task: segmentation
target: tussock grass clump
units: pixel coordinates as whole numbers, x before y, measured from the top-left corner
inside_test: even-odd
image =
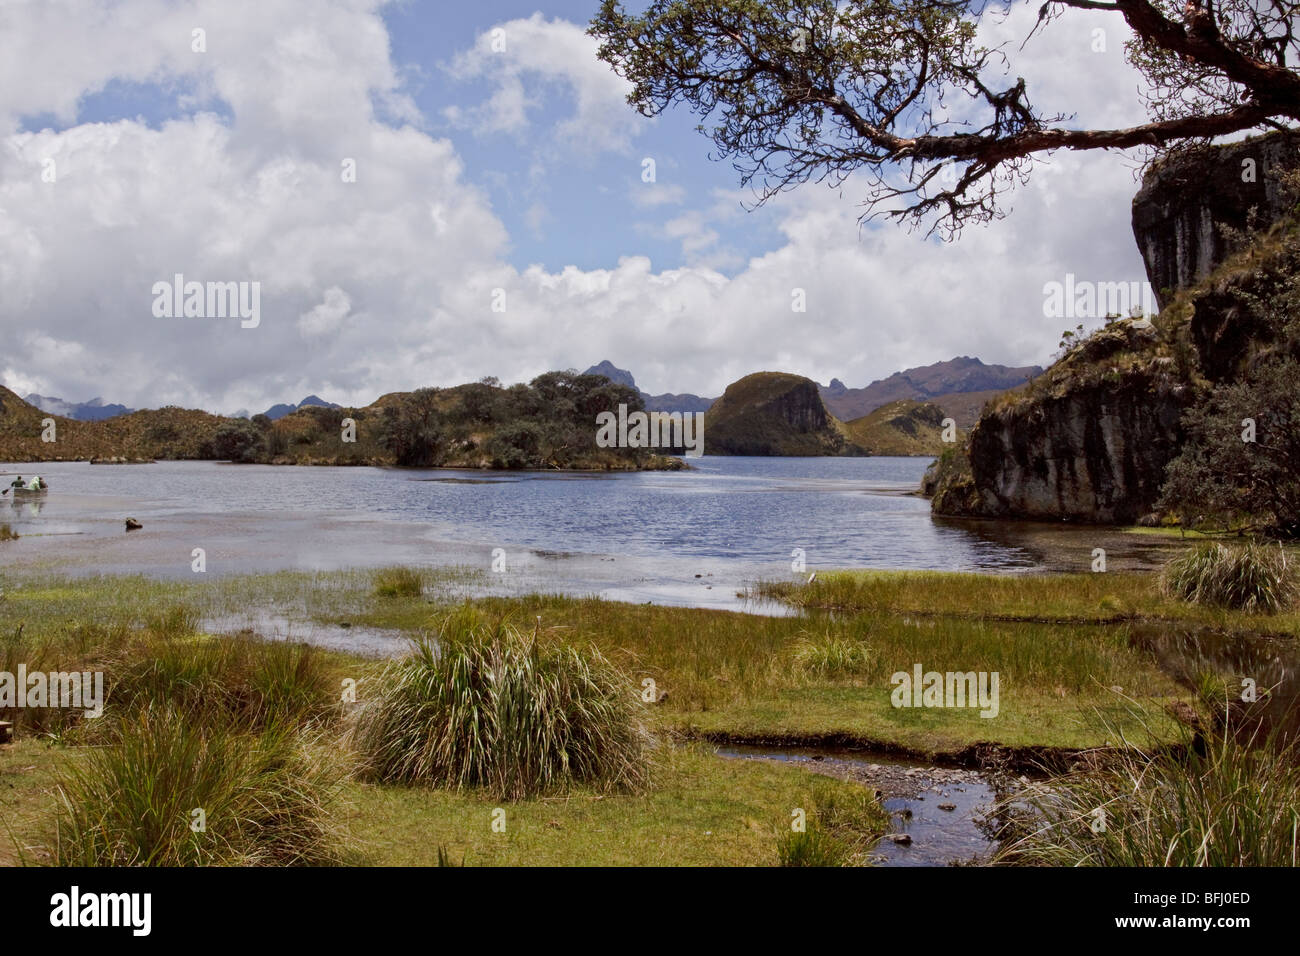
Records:
[[[373,591],[376,596],[385,597],[418,597],[423,594],[424,576],[419,570],[405,567],[395,567],[381,570],[375,573],[373,580],[374,584]]]
[[[802,637],[794,644],[793,661],[796,669],[805,675],[823,679],[865,675],[871,673],[876,666],[877,660],[874,650],[865,641],[832,637],[814,638]]]
[[[1294,866],[1300,863],[1300,755],[1293,746],[1279,750],[1236,740],[1234,734],[1220,730],[1207,743],[1204,754],[1167,748],[1150,757],[1136,750],[1125,750],[1101,766],[1050,780],[1042,787],[1017,798],[1029,815],[1016,824],[1025,834],[1005,844],[999,860],[1021,864],[1124,867],[1207,866],[1213,867]]]
[[[824,830],[814,822],[810,822],[804,831],[784,833],[778,841],[777,850],[779,865],[783,867],[842,867],[848,865],[852,854],[848,844],[835,835]]]
[[[201,723],[173,709],[148,709],[118,726],[107,746],[93,748],[60,781],[51,863],[60,866],[90,866],[309,865],[339,862],[342,854],[327,821],[327,809],[343,777],[330,764],[325,748],[287,727],[270,727],[257,734],[243,734],[219,725]],[[203,827],[197,827],[195,809],[203,810]]]
[[[885,831],[889,821],[888,814],[872,793],[863,787],[847,793],[829,780],[817,780],[812,785],[811,798],[812,810],[807,817],[805,830],[784,832],[777,841],[778,862],[780,866],[834,867],[852,865],[860,861],[865,853]]]
[[[471,608],[450,614],[439,630],[437,642],[425,638],[415,643],[412,655],[389,665],[361,699],[370,701],[359,710],[352,738],[361,757],[364,777],[385,782],[422,783],[451,789],[484,788],[499,798],[520,799],[578,784],[640,792],[648,785],[648,737],[641,720],[634,682],[593,649],[584,653],[570,646],[541,646],[536,633],[529,637],[506,623],[485,624]]]
[[[1272,546],[1252,542],[1243,546],[1230,546],[1220,543],[1202,545],[1170,561],[1164,569],[1161,580],[1165,593],[1191,603],[1221,607],[1256,613],[1276,613],[1293,605],[1297,592],[1296,574],[1287,555],[1280,545]]]
[[[19,536],[12,528],[10,524],[6,522],[0,522],[0,541],[5,541],[16,540]]]
[[[115,716],[127,716],[149,708],[167,705],[198,718],[258,728],[273,722],[303,723],[327,718],[336,711],[337,689],[326,656],[309,645],[238,637],[158,637],[146,633],[130,644],[118,658],[109,664],[108,710]]]

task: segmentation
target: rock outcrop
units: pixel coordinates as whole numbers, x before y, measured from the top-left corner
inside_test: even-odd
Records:
[[[818,385],[810,379],[787,373],[759,372],[732,383],[705,416],[705,454],[725,455],[784,456],[921,456],[937,454],[942,448],[944,411],[934,404],[912,401],[894,402],[848,424],[835,417],[824,403]]]
[[[1272,224],[1286,211],[1287,205],[1282,173],[1300,166],[1300,134],[1278,132],[1222,146],[1195,149],[1157,165],[1146,176],[1132,206],[1132,227],[1159,307],[1164,310],[1176,292],[1198,283],[1223,262],[1231,250],[1221,227],[1242,231],[1251,224],[1252,212],[1256,225]]]
[[[1158,497],[1166,466],[1182,443],[1181,416],[1197,395],[1169,356],[1162,355],[1150,322],[1121,320],[1111,324],[1054,367],[1024,393],[988,408],[968,437],[963,461],[944,460],[928,482],[935,513],[991,517],[1131,523],[1148,513]]]
[[[758,372],[731,383],[705,415],[705,454],[771,456],[811,456],[862,453],[846,440],[841,424],[829,413],[820,396],[817,383],[802,376],[776,372]]]
[[[1260,306],[1300,271],[1300,254],[1278,236],[1289,227],[1292,203],[1283,174],[1300,164],[1300,135],[1279,133],[1225,146],[1190,151],[1153,168],[1133,204],[1133,229],[1161,310],[1156,321],[1124,319],[1111,322],[1073,348],[1029,386],[988,404],[962,449],[945,453],[927,475],[924,490],[932,495],[933,510],[939,514],[1117,523],[1140,521],[1156,507],[1168,463],[1178,454],[1183,440],[1182,414],[1215,386],[1232,381],[1278,338],[1277,318]]]

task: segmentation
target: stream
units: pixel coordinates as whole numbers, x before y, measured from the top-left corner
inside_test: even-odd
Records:
[[[732,745],[717,748],[718,755],[726,758],[773,761],[797,764],[810,771],[861,783],[882,792],[881,803],[891,816],[891,830],[869,853],[869,863],[882,866],[938,866],[988,863],[996,846],[978,826],[984,814],[997,798],[987,775],[976,771],[936,767],[923,762],[875,754],[804,748],[776,748],[760,746]],[[901,834],[911,839],[894,841]]]

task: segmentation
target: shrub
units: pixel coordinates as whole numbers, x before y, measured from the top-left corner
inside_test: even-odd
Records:
[[[632,681],[593,649],[585,654],[569,646],[544,647],[505,623],[487,626],[469,609],[462,609],[443,622],[437,641],[417,640],[411,656],[388,665],[368,703],[359,710],[353,736],[367,778],[388,782],[421,783],[453,789],[484,788],[497,797],[519,799],[583,783],[602,789],[642,790],[648,783],[646,735]]]
[[[441,390],[432,388],[419,389],[384,407],[378,430],[378,441],[394,458],[395,463],[403,466],[428,467],[436,464],[442,453],[444,441],[444,426],[438,406]]]
[[[219,427],[209,441],[205,443],[201,457],[242,463],[254,461],[261,449],[263,437],[261,429],[252,423],[244,420],[238,420]]]
[[[60,807],[55,817],[52,862],[59,866],[311,865],[338,862],[340,857],[326,820],[326,811],[341,778],[323,758],[324,748],[304,745],[292,731],[276,726],[253,736],[195,721],[172,709],[148,709],[117,729],[109,746],[93,748],[59,783]],[[192,827],[195,809],[203,810],[203,828]]]
[[[1273,613],[1292,605],[1296,594],[1295,574],[1288,556],[1281,546],[1250,543],[1244,546],[1229,546],[1218,542],[1200,546],[1170,561],[1162,573],[1162,586],[1166,593],[1192,603],[1224,607],[1250,612]]]

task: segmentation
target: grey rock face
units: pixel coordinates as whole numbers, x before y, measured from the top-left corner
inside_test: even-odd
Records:
[[[1198,149],[1170,160],[1149,171],[1132,205],[1133,230],[1159,307],[1163,309],[1178,290],[1189,287],[1209,274],[1227,256],[1228,248],[1220,229],[1223,224],[1240,231],[1247,227],[1253,208],[1258,225],[1272,224],[1286,208],[1281,174],[1300,165],[1300,135],[1278,132],[1223,146]]]

